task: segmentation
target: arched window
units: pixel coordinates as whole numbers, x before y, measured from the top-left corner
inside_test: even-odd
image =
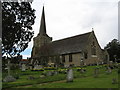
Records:
[[[95,42],[93,42],[91,46],[91,55],[96,55],[96,49]]]

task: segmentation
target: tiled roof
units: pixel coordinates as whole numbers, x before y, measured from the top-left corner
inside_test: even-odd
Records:
[[[41,55],[44,55],[42,56],[47,55],[55,55],[62,54],[75,53],[80,52],[84,49],[87,44],[87,41],[91,33],[92,32],[87,32],[89,33],[82,34],[67,38],[59,40],[54,41],[41,47],[40,49]]]

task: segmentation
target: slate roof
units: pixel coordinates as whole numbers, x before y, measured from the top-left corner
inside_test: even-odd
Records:
[[[67,38],[59,40],[54,41],[41,47],[40,49],[41,55],[44,55],[42,56],[47,55],[58,55],[72,53],[82,52],[80,51],[84,50],[85,46],[87,45],[87,41],[89,37],[92,32],[87,32],[89,33],[82,34]]]

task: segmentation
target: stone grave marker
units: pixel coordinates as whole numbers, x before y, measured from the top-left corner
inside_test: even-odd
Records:
[[[109,67],[107,67],[106,73],[109,74],[112,72],[111,68]]]
[[[3,81],[4,82],[12,82],[17,80],[12,76],[10,75],[8,76],[6,76]]]
[[[41,69],[44,68],[40,65],[36,65],[35,64],[34,69]]]
[[[99,68],[96,67],[94,70],[94,77],[98,77],[99,72]]]
[[[22,64],[22,71],[25,71],[26,69],[26,65],[24,64]]]
[[[52,76],[53,74],[53,72],[52,71],[48,71],[46,74],[46,76]]]
[[[112,80],[112,84],[117,84],[118,82],[116,78],[113,78]]]
[[[67,73],[67,82],[73,82],[73,70],[71,69],[69,69]]]
[[[12,82],[17,80],[11,75],[10,74],[10,69],[11,63],[10,65],[10,60],[8,60],[7,68],[8,70],[8,74],[3,80],[3,82]]]
[[[54,74],[57,75],[58,73],[58,71],[54,71]]]
[[[28,76],[29,77],[26,79],[30,80],[34,80],[36,78],[32,76]]]

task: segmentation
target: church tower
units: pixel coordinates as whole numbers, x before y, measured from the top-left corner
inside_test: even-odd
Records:
[[[41,22],[39,32],[37,36],[38,37],[33,38],[33,45],[32,54],[32,58],[34,58],[40,47],[46,44],[51,42],[52,41],[52,37],[49,37],[46,32],[46,27],[45,18],[44,5],[43,8],[41,19]]]

